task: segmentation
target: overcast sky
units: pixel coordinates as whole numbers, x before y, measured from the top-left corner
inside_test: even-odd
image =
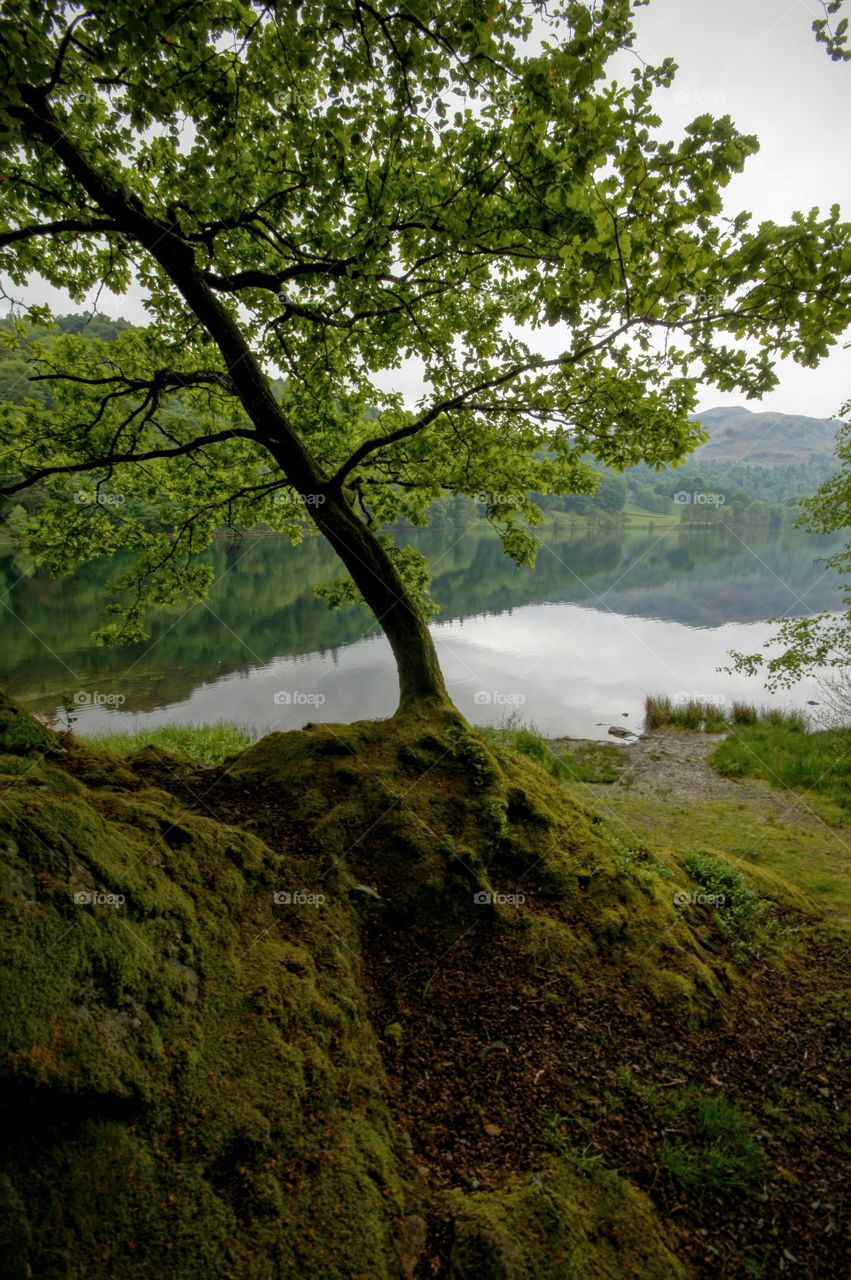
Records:
[[[762,148],[727,189],[725,203],[729,210],[747,209],[759,220],[787,221],[794,210],[840,204],[845,218],[851,217],[851,63],[833,63],[811,32],[812,19],[824,15],[819,0],[653,0],[637,13],[637,52],[649,63],[671,55],[680,68],[674,87],[659,96],[659,112],[672,135],[700,111],[730,115],[740,131],[757,135]],[[839,348],[816,370],[801,369],[792,362],[784,362],[779,387],[761,402],[748,402],[748,407],[831,417],[851,394],[851,351]],[[704,409],[722,403],[742,403],[741,395],[724,395],[709,387],[700,404]]]
[[[690,118],[705,111],[731,115],[739,130],[759,136],[761,150],[727,189],[726,210],[748,209],[756,219],[788,220],[793,210],[840,203],[845,217],[851,217],[851,63],[833,63],[811,33],[811,21],[823,12],[818,0],[655,0],[637,12],[637,54],[650,63],[671,55],[681,68],[673,88],[657,96],[665,134],[676,137]],[[851,352],[840,347],[816,370],[801,369],[791,361],[783,363],[780,386],[761,402],[747,402],[752,410],[766,409],[831,417],[851,394]],[[100,310],[144,324],[147,320],[137,288],[121,299],[103,293]],[[412,393],[418,389],[415,369],[408,369],[381,380]],[[699,407],[745,402],[740,394],[725,395],[707,387]],[[59,311],[74,309],[55,290],[44,288],[27,290]]]

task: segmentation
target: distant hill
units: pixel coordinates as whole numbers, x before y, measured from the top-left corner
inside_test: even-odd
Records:
[[[710,461],[743,462],[751,466],[772,467],[834,457],[834,437],[840,421],[773,412],[752,412],[744,407],[722,407],[693,415],[710,434],[710,440],[691,455],[695,462]]]

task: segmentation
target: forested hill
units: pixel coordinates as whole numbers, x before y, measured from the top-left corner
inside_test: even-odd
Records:
[[[712,438],[690,456],[685,466],[658,473],[642,464],[626,472],[626,485],[620,477],[608,476],[595,502],[588,495],[572,495],[564,499],[544,498],[542,506],[582,513],[597,507],[612,513],[621,510],[627,497],[648,511],[668,512],[675,493],[681,489],[720,491],[730,502],[737,494],[743,500],[782,504],[811,494],[831,475],[837,464],[834,454],[834,437],[839,421],[772,412],[752,412],[744,407],[715,408],[697,415]],[[53,383],[31,381],[32,366],[26,363],[20,343],[15,341],[15,324],[9,317],[0,318],[0,399],[20,402],[28,398],[49,406],[53,397]],[[94,339],[113,341],[130,323],[99,315],[69,315],[56,317],[52,335],[81,332]],[[51,336],[46,329],[35,330],[39,337]]]
[[[47,405],[52,404],[53,392],[50,383],[30,381],[33,369],[25,358],[25,353],[17,337],[15,321],[9,316],[0,317],[0,399],[20,403],[26,399]],[[53,318],[56,328],[51,330],[36,328],[35,335],[42,339],[69,333],[83,333],[90,338],[113,341],[119,332],[131,327],[125,319],[114,319],[101,315],[70,314]]]
[[[716,408],[694,415],[710,434],[710,440],[692,454],[694,462],[744,462],[751,466],[772,467],[803,463],[818,459],[828,460],[834,456],[835,434],[839,424],[837,419],[825,419],[774,412],[753,412],[742,406]]]

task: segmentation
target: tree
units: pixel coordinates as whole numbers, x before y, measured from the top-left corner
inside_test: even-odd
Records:
[[[601,477],[594,496],[594,505],[610,514],[616,514],[623,511],[626,504],[627,492],[627,485],[625,480],[622,476],[609,473],[604,473]]]
[[[0,419],[0,473],[17,475],[7,494],[42,482],[54,495],[28,535],[32,551],[56,570],[125,545],[138,556],[103,638],[140,638],[147,604],[203,596],[211,575],[196,561],[218,525],[267,523],[298,541],[310,523],[332,543],[350,577],[328,589],[330,600],[363,599],[385,630],[397,660],[402,705],[447,697],[427,623],[427,566],[410,548],[398,549],[381,529],[401,516],[422,524],[429,503],[444,492],[484,496],[506,552],[520,564],[533,558],[540,511],[527,494],[593,490],[589,458],[611,468],[678,461],[705,436],[689,419],[698,380],[758,396],[776,383],[772,361],[781,354],[815,365],[851,318],[849,231],[836,210],[796,214],[788,227],[723,216],[721,192],[758,145],[724,117],[697,116],[678,145],[657,138],[652,92],[671,83],[675,65],[637,66],[627,87],[611,82],[606,63],[633,40],[631,0],[569,1],[557,15],[521,0],[423,5],[315,0],[278,8],[231,0],[189,6],[38,0],[3,9],[0,34],[5,71],[0,106],[8,173],[0,189],[0,241],[6,273],[17,286],[37,274],[81,303],[95,287],[122,294],[135,278],[144,290],[151,326],[98,344],[67,333],[45,347],[23,333],[39,379],[52,383],[54,406],[4,405]],[[385,378],[406,360],[419,361],[428,391],[412,408]],[[134,503],[108,502],[117,491],[159,511],[167,532],[131,519]],[[559,354],[543,358],[531,338],[544,325],[559,334]]]

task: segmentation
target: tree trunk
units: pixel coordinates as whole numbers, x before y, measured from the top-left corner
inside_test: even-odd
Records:
[[[183,239],[176,224],[166,224],[146,211],[137,196],[116,186],[81,153],[65,133],[49,105],[45,89],[24,88],[25,106],[12,108],[28,136],[45,142],[98,208],[150,253],[169,277],[219,349],[244,410],[256,429],[258,438],[302,497],[315,499],[307,506],[316,524],[334,548],[389,639],[396,660],[400,687],[400,711],[416,703],[436,703],[451,707],[433,642],[421,611],[377,537],[354,512],[341,489],[322,488],[321,472],[306,443],[298,436],[275,400],[269,381],[232,314],[216,295],[198,264],[193,246]]]
[[[423,702],[451,706],[433,641],[421,609],[376,535],[355,513],[343,494],[327,494],[325,502],[309,504],[308,509],[317,526],[333,547],[389,640],[396,661],[400,690],[400,712]]]

